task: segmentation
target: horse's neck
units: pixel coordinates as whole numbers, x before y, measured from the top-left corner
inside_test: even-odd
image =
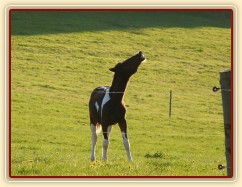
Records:
[[[129,80],[129,77],[125,77],[117,76],[115,73],[112,84],[110,88],[110,90],[112,97],[116,99],[117,100],[122,101],[124,96],[125,91]]]

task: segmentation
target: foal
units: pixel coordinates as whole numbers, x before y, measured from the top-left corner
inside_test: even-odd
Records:
[[[124,100],[123,100],[126,87],[131,76],[136,73],[141,62],[145,61],[145,57],[141,51],[130,58],[121,63],[116,64],[115,68],[110,68],[110,71],[114,72],[114,76],[111,87],[107,86],[98,87],[92,92],[89,104],[90,123],[92,135],[92,144],[91,161],[95,161],[95,151],[96,147],[97,137],[102,128],[104,137],[103,139],[102,160],[107,160],[107,152],[110,141],[109,140],[109,135],[114,124],[118,123],[122,134],[123,142],[124,146],[126,150],[128,160],[132,161],[130,150],[130,146],[129,141],[127,135],[127,125],[125,117],[126,110]]]

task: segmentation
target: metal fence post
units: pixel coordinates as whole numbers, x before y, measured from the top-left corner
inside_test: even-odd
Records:
[[[224,118],[224,122],[225,140],[225,151],[227,166],[226,164],[227,172],[227,176],[230,176],[231,174],[231,132],[231,119],[230,121],[231,115],[231,90],[230,92],[231,86],[231,70],[220,71],[220,81],[222,98],[223,110]]]
[[[170,90],[170,96],[169,109],[169,117],[171,117],[172,107],[172,90]]]

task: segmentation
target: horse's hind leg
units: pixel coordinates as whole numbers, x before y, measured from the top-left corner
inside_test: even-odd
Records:
[[[95,158],[95,153],[97,140],[97,136],[98,136],[96,132],[96,125],[95,125],[91,123],[91,125],[90,125],[92,136],[91,134],[92,138],[92,146],[91,157],[91,161],[95,161],[96,157]]]

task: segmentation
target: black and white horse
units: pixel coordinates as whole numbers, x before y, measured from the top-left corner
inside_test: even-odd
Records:
[[[132,161],[130,149],[130,144],[127,135],[127,123],[125,117],[126,110],[124,100],[124,94],[129,80],[132,75],[136,73],[141,62],[145,61],[144,55],[141,51],[130,58],[121,63],[116,64],[115,68],[110,68],[110,71],[114,72],[114,76],[111,87],[107,86],[98,87],[92,92],[91,97],[89,103],[90,125],[92,134],[92,144],[91,161],[95,161],[95,152],[98,134],[103,130],[103,139],[102,160],[107,160],[107,151],[110,143],[109,139],[109,135],[114,124],[118,123],[122,134],[123,142],[124,146],[126,150],[128,160]]]

